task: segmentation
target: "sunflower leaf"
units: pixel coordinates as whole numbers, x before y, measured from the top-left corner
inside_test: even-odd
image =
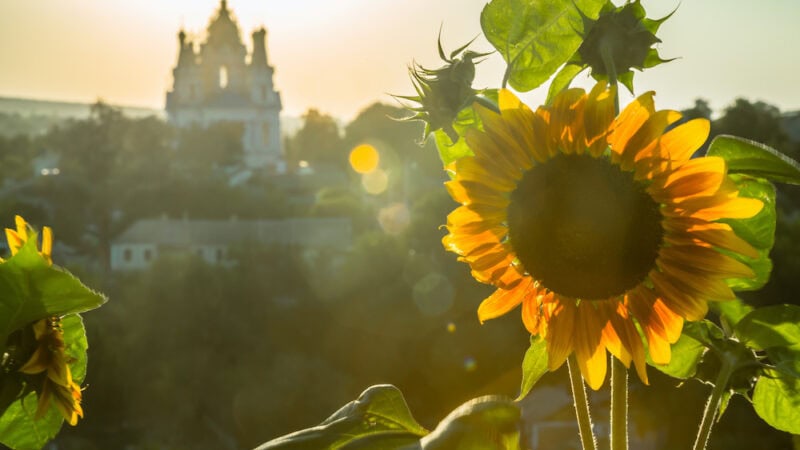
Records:
[[[522,92],[530,91],[543,83],[576,52],[583,39],[577,30],[583,30],[583,15],[595,19],[606,0],[553,0],[549,1],[525,0],[493,0],[484,7],[481,16],[481,27],[487,39],[503,57],[508,65],[504,79],[516,90]]]
[[[278,438],[259,446],[257,450],[282,450],[316,448],[360,449],[377,449],[400,448],[406,445],[413,445],[428,432],[414,420],[402,394],[396,387],[389,385],[376,385],[367,389],[355,400],[344,406],[319,425]]]
[[[38,419],[34,418],[38,403],[37,393],[31,391],[21,399],[14,402],[0,415],[0,442],[8,447],[16,449],[41,449],[60,431],[64,418],[53,404],[42,417]],[[86,372],[88,346],[83,321],[77,313],[63,317],[61,322],[66,349],[66,353],[71,361],[69,365],[74,381],[79,384],[83,382]]]
[[[749,313],[739,321],[735,328],[736,336],[748,346],[757,350],[767,350],[774,347],[782,347],[800,354],[800,306],[787,304],[770,306],[756,309]]]
[[[723,325],[727,331],[732,331],[734,326],[745,316],[750,312],[753,311],[753,308],[737,297],[736,299],[722,302],[713,302],[709,304],[719,315]],[[729,335],[734,333],[725,333]]]
[[[420,443],[422,450],[447,450],[451,449],[470,450],[519,450],[519,427],[521,412],[518,406],[513,402],[504,398],[493,396],[488,396],[470,400],[453,411],[443,420],[439,424],[433,432],[423,438]]]
[[[62,315],[86,311],[102,305],[107,300],[104,296],[88,288],[67,271],[49,264],[47,260],[38,253],[35,239],[29,239],[15,255],[0,265],[0,343],[4,342],[10,333],[28,324],[51,315]]]
[[[735,290],[758,290],[768,282],[772,268],[772,262],[768,255],[774,244],[776,223],[777,219],[775,189],[774,185],[765,179],[742,175],[731,175],[730,177],[737,185],[740,197],[755,198],[761,200],[764,205],[761,211],[752,218],[744,219],[729,219],[721,221],[730,225],[738,236],[746,241],[759,252],[759,258],[750,258],[737,253],[726,252],[730,256],[748,265],[755,274],[755,278],[739,278],[727,280],[728,285]]]
[[[800,163],[774,149],[763,144],[735,136],[725,135],[719,135],[712,141],[707,152],[707,156],[719,156],[727,161],[729,174],[740,173],[768,179],[773,181],[794,184],[800,184]]]
[[[530,391],[538,381],[548,370],[547,344],[545,339],[543,339],[539,336],[531,336],[531,344],[529,348],[526,352],[522,364],[522,382],[519,395],[517,400],[521,400],[526,397]]]
[[[755,411],[763,420],[776,429],[795,434],[800,434],[800,379],[774,370],[768,370],[758,380],[755,387],[752,400]],[[795,364],[800,366],[800,361]],[[800,367],[794,368],[800,371]]]
[[[648,364],[665,374],[675,378],[686,379],[693,377],[697,371],[697,367],[707,349],[704,344],[686,334],[682,334],[676,343],[672,345],[671,351],[672,355],[670,361],[667,365],[660,365],[653,362],[648,355],[647,360]]]

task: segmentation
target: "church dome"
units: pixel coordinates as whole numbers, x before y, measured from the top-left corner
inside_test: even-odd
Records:
[[[239,46],[243,45],[240,37],[240,33],[238,25],[231,15],[230,11],[227,7],[227,0],[221,0],[219,10],[217,16],[212,19],[207,28],[207,45],[212,47],[231,46]]]

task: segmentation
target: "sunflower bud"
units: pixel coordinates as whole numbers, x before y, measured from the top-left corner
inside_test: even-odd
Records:
[[[477,91],[472,88],[475,72],[476,59],[489,55],[485,53],[478,53],[466,49],[471,42],[453,51],[447,58],[439,40],[438,44],[439,56],[447,64],[437,69],[427,69],[416,63],[409,67],[409,73],[416,91],[417,96],[396,96],[399,98],[415,102],[420,105],[407,108],[416,113],[407,120],[421,120],[425,122],[424,138],[434,131],[442,129],[454,143],[458,140],[458,135],[453,127],[453,123],[460,111],[474,102],[477,96]]]
[[[646,18],[646,13],[639,0],[637,0],[616,8],[610,1],[604,6],[597,21],[583,16],[585,34],[583,36],[584,40],[571,62],[583,66],[591,67],[592,76],[599,81],[616,78],[633,93],[633,68],[640,70],[656,66],[669,60],[662,59],[653,45],[661,42],[656,33],[661,24],[669,18],[671,14],[656,20]]]

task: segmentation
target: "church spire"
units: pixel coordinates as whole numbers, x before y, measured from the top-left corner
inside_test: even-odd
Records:
[[[252,67],[265,68],[268,66],[267,61],[266,46],[265,41],[267,32],[264,27],[252,32],[253,48],[251,63]]]

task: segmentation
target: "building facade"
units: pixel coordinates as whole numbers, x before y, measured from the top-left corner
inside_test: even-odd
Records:
[[[302,251],[304,256],[326,251],[341,255],[351,248],[353,241],[352,223],[349,219],[335,218],[299,218],[264,220],[218,220],[174,219],[164,217],[137,221],[112,242],[110,255],[111,269],[115,271],[146,270],[160,257],[170,254],[195,255],[211,265],[233,266],[237,262],[230,257],[231,248],[242,245],[287,246]]]
[[[228,8],[226,0],[221,0],[219,9],[208,25],[204,42],[195,42],[187,38],[187,34],[182,30],[178,33],[179,47],[178,60],[173,72],[173,86],[166,96],[166,111],[169,122],[179,127],[199,126],[206,127],[214,123],[229,122],[242,124],[243,163],[249,169],[273,168],[281,171],[285,165],[281,148],[280,121],[281,99],[273,84],[274,68],[268,64],[266,45],[266,30],[262,27],[252,33],[252,53],[248,54],[247,49],[242,41],[239,27]]]

